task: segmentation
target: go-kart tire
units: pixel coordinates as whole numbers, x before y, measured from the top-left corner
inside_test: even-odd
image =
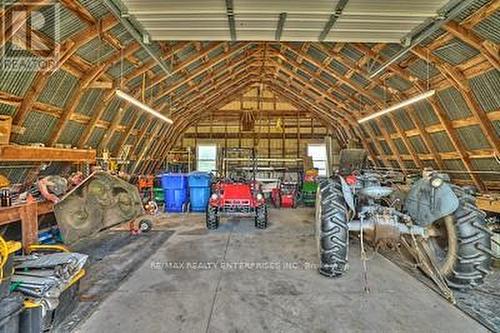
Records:
[[[256,208],[255,227],[258,229],[266,229],[268,226],[268,217],[267,206],[263,205]]]
[[[206,223],[207,229],[212,230],[216,230],[219,226],[220,217],[218,215],[217,211],[217,207],[214,207],[208,206],[206,214]]]
[[[141,219],[138,224],[138,229],[141,231],[139,232],[145,233],[151,231],[153,227],[153,222],[149,219]]]
[[[317,194],[316,207],[316,239],[318,248],[319,260],[319,273],[324,276],[332,278],[341,276],[347,269],[349,238],[348,218],[347,207],[343,195],[340,182],[337,180],[329,180],[320,183]]]
[[[281,196],[280,194],[276,195],[278,196],[272,197],[271,203],[272,202],[274,208],[279,209],[281,208]]]
[[[455,185],[451,185],[452,189],[459,200],[459,208],[451,215],[445,217],[434,224],[441,223],[443,228],[444,240],[433,240],[431,237],[431,249],[437,250],[439,246],[443,254],[435,256],[438,268],[450,287],[456,289],[462,289],[475,287],[483,283],[486,276],[489,272],[492,257],[491,242],[490,237],[492,232],[486,228],[486,214],[476,207],[474,197],[466,192],[463,188]]]

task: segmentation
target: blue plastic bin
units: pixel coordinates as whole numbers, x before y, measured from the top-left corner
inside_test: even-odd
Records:
[[[191,210],[194,212],[205,212],[206,210],[211,193],[211,177],[208,173],[202,172],[194,172],[189,175],[188,180],[190,191],[190,198]]]
[[[168,173],[161,176],[161,183],[164,190],[165,196],[165,212],[182,212],[185,205],[189,199],[188,189],[187,174],[178,174]]]

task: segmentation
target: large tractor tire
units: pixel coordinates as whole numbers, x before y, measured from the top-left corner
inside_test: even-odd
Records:
[[[266,205],[262,205],[256,208],[255,224],[255,227],[259,229],[266,229],[268,226],[268,216],[267,207]]]
[[[343,195],[340,182],[337,180],[329,180],[320,182],[317,194],[316,207],[316,237],[320,262],[319,273],[327,277],[336,277],[342,275],[347,269],[347,265],[349,241],[348,214],[347,207]]]
[[[206,214],[206,223],[207,229],[212,230],[216,230],[219,226],[220,218],[217,213],[217,207],[208,206]]]
[[[488,274],[492,256],[490,237],[492,233],[485,227],[485,213],[476,207],[474,197],[465,192],[463,188],[453,185],[451,185],[454,192],[457,196],[459,200],[459,208],[451,215],[449,215],[435,222],[431,227],[432,234],[437,235],[430,238],[431,249],[433,249],[436,263],[439,270],[444,277],[451,288],[460,289],[475,287],[483,283],[486,275]]]

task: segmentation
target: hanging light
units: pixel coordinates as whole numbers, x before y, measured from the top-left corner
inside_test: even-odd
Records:
[[[130,95],[120,90],[116,90],[116,94],[119,98],[123,99],[141,109],[166,122],[170,124],[173,124],[173,120],[169,118],[145,104],[136,99]]]
[[[435,90],[431,90],[426,92],[399,103],[391,106],[385,109],[368,116],[358,120],[358,123],[363,123],[386,114],[415,103],[428,98],[434,95],[436,91]]]

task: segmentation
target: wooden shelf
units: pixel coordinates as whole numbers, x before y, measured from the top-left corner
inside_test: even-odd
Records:
[[[22,235],[22,241],[23,247],[26,251],[29,247],[29,246],[38,242],[38,216],[53,212],[53,204],[50,202],[44,201],[46,202],[32,202],[20,205],[8,207],[0,207],[0,226],[19,221],[21,221]]]
[[[39,147],[8,145],[4,146],[0,146],[0,161],[5,162],[7,161],[12,162],[24,162],[28,161],[39,162],[95,162],[96,158],[96,150],[74,149],[53,148]]]
[[[481,196],[477,198],[476,199],[476,203],[478,207],[482,210],[489,212],[500,214],[500,196]]]

